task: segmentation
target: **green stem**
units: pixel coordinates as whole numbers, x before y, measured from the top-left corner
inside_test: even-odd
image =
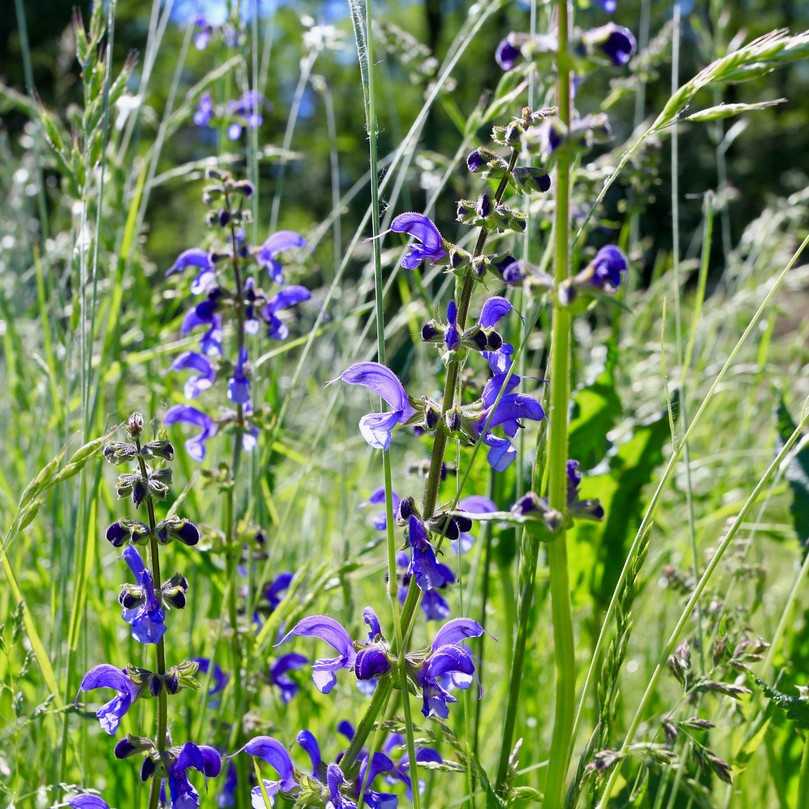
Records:
[[[809,733],[807,733],[802,753],[799,778],[798,795],[796,806],[809,806]]]
[[[157,592],[161,592],[162,579],[160,570],[159,549],[156,532],[156,521],[153,500],[151,494],[147,494],[146,502],[150,532],[149,541],[153,581]],[[161,761],[165,764],[164,758],[167,747],[167,695],[164,683],[161,679],[161,686],[158,696],[156,745]],[[157,673],[162,678],[166,671],[164,641],[162,637],[155,646],[155,653]],[[140,439],[136,436],[135,441],[138,452],[138,461],[143,485],[148,492],[147,482],[148,476],[144,459],[140,452],[141,448]],[[149,809],[156,809],[160,790],[154,786],[162,780],[155,774],[150,792]]]
[[[566,535],[564,527],[548,545],[548,553],[556,677],[556,704],[544,803],[545,809],[559,809],[563,804],[565,780],[572,746],[572,731],[575,708],[575,661],[568,573]],[[549,478],[549,505],[561,513],[566,513],[567,495],[568,411],[570,376],[571,317],[568,309],[561,306],[557,296],[554,301],[552,320],[552,354],[548,456]],[[555,240],[555,280],[558,287],[567,280],[569,273],[569,227],[570,157],[563,151],[557,164],[554,236]],[[568,127],[571,119],[570,66],[567,51],[570,26],[568,0],[558,0],[558,44],[557,63],[558,85],[557,94],[560,120]]]
[[[242,730],[241,720],[244,706],[244,692],[242,674],[243,657],[239,632],[237,599],[238,595],[237,578],[238,557],[240,548],[237,533],[237,519],[235,501],[235,489],[241,457],[244,426],[244,409],[242,403],[236,403],[236,423],[233,438],[230,478],[225,496],[226,562],[227,587],[226,592],[228,620],[231,632],[231,662],[234,678],[234,724],[231,734],[231,749],[240,746]],[[237,230],[233,220],[232,204],[229,193],[225,191],[224,200],[226,209],[230,215],[231,263],[235,287],[234,306],[236,317],[236,353],[237,361],[245,345],[245,320],[243,282],[238,250]],[[247,795],[248,769],[243,756],[236,759],[237,775],[237,789],[240,794]]]

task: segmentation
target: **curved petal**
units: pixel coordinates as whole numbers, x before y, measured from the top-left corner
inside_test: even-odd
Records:
[[[66,798],[66,803],[75,809],[109,809],[107,802],[99,796],[87,793],[82,793]]]
[[[385,450],[389,448],[392,438],[392,431],[397,424],[404,420],[402,411],[397,410],[389,412],[367,414],[359,420],[359,429],[363,438],[372,448]]]
[[[450,673],[459,672],[469,675],[473,675],[475,670],[474,663],[471,653],[466,647],[450,644],[437,648],[426,661],[423,677],[428,680],[434,680]]]
[[[504,395],[488,423],[488,429],[492,429],[505,422],[522,419],[541,420],[546,416],[542,407],[536,399],[522,394],[510,394]],[[483,423],[487,420],[484,416]]]
[[[288,791],[294,788],[297,784],[294,777],[294,767],[290,755],[284,746],[275,738],[268,736],[258,736],[250,740],[241,750],[252,756],[260,758],[272,767],[281,778],[280,787],[282,791]]]
[[[391,223],[391,231],[399,233],[406,233],[419,241],[429,251],[443,251],[443,239],[438,229],[430,219],[423,214],[415,212],[405,212],[395,217]]]
[[[508,439],[495,436],[489,433],[484,436],[483,442],[491,448],[487,455],[487,460],[490,466],[496,471],[505,471],[515,459],[517,454],[516,450]]]
[[[482,307],[479,319],[479,325],[483,328],[489,328],[493,327],[504,317],[509,314],[513,307],[509,301],[505,298],[500,296],[495,296],[487,299]]]
[[[308,730],[304,729],[299,732],[296,738],[297,743],[302,747],[307,754],[311,762],[313,775],[317,776],[322,763],[322,759],[319,744],[315,736]]]
[[[474,495],[461,499],[458,504],[459,510],[471,513],[493,513],[497,511],[497,507],[491,499],[485,496],[479,495]]]
[[[405,420],[409,419],[413,414],[406,391],[395,373],[385,366],[375,362],[360,362],[351,366],[342,373],[339,378],[348,384],[363,386],[376,393],[396,411],[401,411]]]
[[[370,642],[382,636],[381,625],[378,617],[374,610],[369,605],[363,609],[363,620],[369,628],[368,639]]]
[[[266,318],[278,311],[286,309],[311,299],[311,292],[307,288],[300,285],[290,285],[280,290],[269,300],[262,310]]]
[[[457,644],[470,637],[478,637],[484,634],[484,630],[482,626],[472,619],[464,618],[457,618],[447,622],[435,635],[432,645],[432,649],[435,650],[442,646],[449,644]]]
[[[214,267],[213,263],[208,252],[198,248],[192,248],[184,251],[179,255],[170,269],[165,272],[167,276],[183,271],[189,267],[195,267],[201,270],[208,271],[213,271]]]
[[[302,619],[275,646],[281,646],[292,637],[302,636],[319,638],[328,644],[344,658],[353,657],[353,641],[343,626],[333,618],[323,615],[313,615]]]

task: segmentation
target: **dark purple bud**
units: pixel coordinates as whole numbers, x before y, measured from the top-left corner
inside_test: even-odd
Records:
[[[177,693],[180,689],[180,680],[176,672],[170,672],[165,675],[164,681],[167,692],[172,695]]]
[[[475,174],[486,162],[478,149],[475,149],[467,156],[466,163],[468,171]]]
[[[158,674],[150,673],[147,680],[148,688],[152,695],[156,697],[160,694],[163,684],[162,678]]]
[[[483,193],[479,198],[476,205],[476,213],[481,218],[485,218],[489,216],[492,210],[492,206],[490,198],[487,193]]]
[[[107,540],[115,547],[120,547],[126,543],[130,536],[130,532],[119,522],[114,522],[108,527],[105,535]]]
[[[445,415],[445,423],[449,432],[454,432],[460,429],[461,423],[461,415],[459,411],[455,409],[448,411]]]
[[[619,66],[624,66],[629,62],[636,48],[636,42],[634,36],[630,30],[622,26],[613,25],[606,39],[601,43],[600,47],[614,65]]]
[[[135,412],[128,418],[127,429],[131,437],[135,437],[140,435],[144,427],[144,419],[141,413]]]
[[[440,341],[442,339],[442,335],[441,331],[435,322],[436,321],[429,321],[422,326],[421,335],[423,341],[428,342]]]
[[[252,183],[246,180],[238,181],[234,186],[234,190],[246,197],[252,196],[254,189]]]
[[[141,747],[133,742],[132,737],[127,736],[117,742],[114,748],[114,756],[119,759],[124,759],[140,751]]]
[[[500,68],[504,71],[508,71],[514,68],[522,58],[520,49],[513,45],[511,39],[511,34],[500,42],[495,53],[495,60]]]
[[[410,517],[416,513],[415,502],[412,497],[405,497],[400,501],[397,513],[397,521],[406,522]]]
[[[358,652],[355,661],[355,674],[358,680],[370,680],[385,674],[390,670],[390,662],[385,652],[379,647],[375,645],[371,645]]]
[[[103,455],[108,462],[114,464],[119,464],[134,459],[137,455],[137,448],[134,444],[123,442],[114,442],[105,446],[103,450]]]
[[[125,609],[133,609],[144,602],[144,594],[140,588],[134,588],[130,585],[125,585],[119,594],[118,600],[120,605]]]
[[[156,762],[151,758],[147,756],[143,761],[140,772],[140,778],[143,783],[147,782],[154,774],[156,767]]]
[[[429,405],[425,408],[425,425],[430,430],[434,430],[437,425],[440,418],[440,411]]]
[[[500,336],[498,332],[492,332],[488,334],[487,343],[487,349],[490,351],[497,351],[502,347],[503,343],[502,337]]]
[[[147,486],[141,479],[135,481],[132,487],[132,499],[133,503],[137,508],[147,496]]]

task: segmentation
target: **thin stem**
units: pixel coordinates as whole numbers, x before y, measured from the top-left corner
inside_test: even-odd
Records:
[[[563,528],[548,545],[548,553],[556,677],[556,702],[544,804],[545,809],[558,809],[563,805],[565,780],[571,751],[575,703],[575,661],[567,560],[566,532]],[[570,386],[570,360],[571,318],[569,310],[555,296],[552,317],[552,352],[549,433],[548,442],[549,506],[563,514],[567,511],[568,407]],[[570,159],[564,152],[557,163],[554,231],[555,247],[555,278],[557,289],[567,280],[569,273],[569,229]],[[570,66],[568,55],[568,42],[570,26],[568,0],[558,0],[557,95],[560,119],[568,127],[571,119]]]
[[[147,490],[146,500],[149,528],[149,541],[152,572],[155,588],[159,594],[161,590],[162,580],[160,571],[159,548],[156,530],[156,523],[153,500],[151,495],[148,491],[148,475],[144,459],[141,453],[141,446],[140,439],[136,435],[135,442],[138,452],[138,461],[143,485]],[[158,696],[156,745],[161,761],[165,764],[164,757],[167,746],[167,696],[165,683],[162,679],[166,672],[164,641],[162,637],[155,645],[155,654],[157,673],[161,678],[161,686]],[[154,787],[161,779],[155,775],[150,793],[149,809],[156,809],[160,791]]]
[[[244,429],[244,405],[239,402],[236,406],[236,422],[233,438],[230,478],[225,495],[226,555],[227,589],[227,610],[231,633],[231,662],[234,678],[235,723],[231,733],[232,748],[238,746],[240,742],[244,694],[242,674],[242,651],[239,633],[237,600],[238,590],[236,583],[239,551],[235,497],[235,489],[241,457]],[[230,215],[231,264],[235,286],[234,305],[236,320],[237,363],[245,346],[245,319],[243,282],[239,259],[237,229],[233,219],[232,203],[227,190],[224,195],[225,207]],[[247,788],[247,767],[242,758],[236,760],[238,790]]]

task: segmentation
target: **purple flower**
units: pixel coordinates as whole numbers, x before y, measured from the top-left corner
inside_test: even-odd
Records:
[[[598,288],[610,291],[617,289],[620,285],[623,273],[628,270],[628,260],[621,250],[616,245],[606,245],[600,249],[591,263],[592,272],[591,283]]]
[[[346,782],[341,769],[337,764],[329,764],[327,768],[327,783],[330,800],[326,805],[326,809],[357,809],[357,804],[342,796],[341,789],[345,786]]]
[[[282,289],[265,304],[261,311],[262,317],[268,325],[268,338],[282,340],[288,336],[288,327],[275,313],[292,307],[311,298],[311,292],[301,285],[292,285]]]
[[[189,370],[198,371],[197,375],[189,378],[184,387],[185,397],[193,399],[212,386],[216,378],[216,372],[210,361],[204,355],[194,352],[184,352],[175,359],[171,366],[171,370],[180,371]]]
[[[454,300],[450,300],[448,305],[447,312],[448,325],[445,331],[444,341],[449,351],[456,349],[460,344],[460,335],[457,326],[457,305]]]
[[[508,439],[496,436],[492,433],[488,433],[483,437],[483,441],[489,448],[487,455],[487,461],[494,471],[505,471],[516,458],[516,450]]]
[[[617,8],[617,4],[616,0],[597,0],[598,3],[605,12],[610,14],[615,12]]]
[[[228,398],[236,404],[245,405],[249,405],[250,399],[250,383],[245,370],[245,366],[248,360],[248,354],[246,348],[242,347],[239,351],[238,358],[231,377],[228,383]]]
[[[485,329],[494,328],[501,319],[510,313],[513,308],[511,304],[506,298],[498,296],[494,296],[487,299],[484,303],[478,321],[480,327]]]
[[[385,505],[385,490],[384,486],[377,489],[370,495],[368,499],[362,506],[381,505]],[[371,525],[378,531],[385,531],[387,527],[387,520],[385,511],[384,510],[371,516]],[[394,513],[397,511],[401,499],[395,491],[391,491],[392,504]]]
[[[203,675],[209,675],[211,684],[207,696],[212,697],[223,691],[229,681],[229,675],[216,663],[208,658],[202,657],[195,657],[191,659],[198,664],[198,671]]]
[[[165,275],[169,276],[185,270],[189,267],[196,267],[199,271],[198,280],[203,273],[213,273],[215,269],[212,261],[208,252],[199,248],[191,248],[182,252],[177,258],[172,266],[166,271]]]
[[[290,653],[282,656],[270,667],[269,677],[271,683],[280,689],[281,702],[287,705],[300,689],[299,685],[289,677],[288,672],[300,668],[310,662],[305,656],[295,653]]]
[[[204,16],[200,14],[195,19],[195,30],[193,38],[195,48],[200,51],[205,49],[209,43],[214,29]]]
[[[359,797],[361,785],[365,784],[364,802],[372,809],[395,809],[398,802],[394,794],[375,791],[371,787],[376,779],[381,775],[387,773],[392,773],[394,765],[391,759],[384,752],[377,752],[370,758],[366,755],[363,759],[354,788],[354,797]]]
[[[423,522],[413,514],[408,517],[407,534],[408,541],[411,547],[411,555],[410,572],[415,578],[417,586],[424,592],[434,589],[439,589],[454,581],[454,576],[448,567],[438,562],[433,548],[429,541],[429,535]]]
[[[521,50],[513,44],[513,39],[512,34],[510,34],[500,42],[495,53],[495,60],[500,68],[504,71],[509,71],[513,69],[522,58]]]
[[[264,786],[269,797],[271,798],[280,792],[289,793],[296,789],[298,785],[294,773],[294,767],[288,751],[278,740],[269,736],[257,736],[250,740],[239,752],[245,752],[249,755],[260,758],[272,767],[280,777],[274,781],[264,780]],[[252,806],[256,809],[264,809],[264,801],[260,786],[255,786],[252,791]]]
[[[98,795],[87,793],[81,793],[66,798],[66,803],[75,809],[110,809],[106,801]]]
[[[109,664],[102,664],[94,667],[86,673],[80,685],[80,690],[85,691],[94,690],[98,688],[109,688],[114,690],[118,693],[113,699],[103,705],[95,712],[103,730],[110,735],[114,735],[119,726],[120,722],[140,693],[140,687],[129,678],[125,671]]]
[[[406,422],[415,414],[406,392],[398,378],[390,369],[376,362],[361,362],[353,365],[341,374],[339,378],[349,384],[363,386],[376,393],[393,409],[389,412],[373,413],[367,414],[360,419],[359,426],[361,434],[367,443],[374,448],[387,450],[390,444],[394,425]]]
[[[307,243],[303,236],[296,232],[289,230],[282,230],[271,235],[260,247],[257,254],[257,258],[259,265],[267,269],[271,279],[278,284],[284,283],[283,267],[277,256],[288,250],[305,247]]]
[[[261,94],[254,90],[249,90],[244,93],[241,98],[228,102],[227,111],[234,119],[228,127],[228,136],[230,140],[237,140],[245,127],[250,128],[258,128],[263,122],[261,111],[265,101]]]
[[[443,238],[434,223],[425,215],[414,212],[406,212],[395,217],[391,224],[391,231],[398,233],[407,233],[416,241],[410,245],[401,262],[401,266],[406,269],[414,269],[423,261],[438,262],[447,256]]]
[[[134,575],[140,591],[139,603],[132,607],[122,606],[122,615],[125,621],[132,626],[132,635],[140,642],[146,644],[154,644],[160,641],[166,630],[164,611],[155,590],[152,574],[145,566],[143,559],[137,549],[132,545],[128,545],[122,553],[122,557]]]
[[[172,809],[197,809],[200,805],[199,794],[189,780],[187,773],[189,769],[196,769],[207,777],[215,777],[219,774],[221,767],[221,756],[213,747],[186,742],[180,750],[177,756],[168,768],[167,775]]]
[[[629,29],[611,22],[586,34],[586,40],[600,50],[609,60],[613,65],[621,67],[629,62],[636,49],[636,39]]]
[[[268,585],[264,589],[263,594],[265,598],[269,603],[270,613],[274,612],[283,599],[283,595],[289,587],[294,576],[293,572],[282,572]]]
[[[396,779],[405,784],[407,797],[412,800],[412,783],[409,773],[409,756],[405,751],[385,779],[392,784]],[[416,749],[416,763],[442,763],[443,759],[436,749],[428,747],[424,747]],[[405,739],[400,733],[391,733],[383,746],[383,752],[391,756],[395,749],[405,747]]]
[[[486,162],[481,153],[477,148],[468,154],[466,161],[467,168],[470,173],[476,173]]]
[[[357,654],[353,641],[343,626],[336,620],[324,615],[314,615],[303,619],[278,642],[278,647],[293,637],[315,637],[327,643],[338,653],[337,657],[316,660],[312,668],[312,677],[317,688],[323,693],[329,693],[336,683],[336,671],[353,668],[355,675],[359,681],[373,680],[390,670],[390,663],[382,646],[377,643],[366,643]],[[372,612],[365,611],[364,616],[366,623],[376,618]],[[378,621],[373,628],[378,629]]]
[[[319,780],[321,779],[322,758],[319,744],[315,736],[308,730],[304,729],[298,733],[296,740],[301,747],[307,754],[310,760],[312,768],[312,775]]]
[[[445,719],[448,717],[448,705],[456,700],[447,689],[454,687],[465,689],[471,685],[475,671],[474,661],[471,652],[463,643],[466,638],[482,636],[484,629],[472,619],[458,618],[446,623],[434,637],[430,653],[422,663],[418,676],[423,693],[422,713],[427,717],[435,715]]]
[[[520,420],[524,419],[535,420],[542,420],[545,416],[542,406],[536,399],[522,394],[510,393],[503,396],[493,411],[482,419],[481,426],[488,419],[488,429],[491,430],[498,426],[502,426],[507,435],[513,437],[521,425]]]
[[[181,405],[175,405],[168,410],[164,417],[164,424],[169,425],[177,423],[187,423],[200,428],[200,433],[184,443],[193,460],[201,461],[205,458],[206,450],[206,443],[216,432],[216,425],[208,415],[194,407]]]
[[[196,110],[193,117],[194,124],[200,127],[205,127],[209,126],[214,114],[214,106],[211,94],[205,91],[201,96]]]

